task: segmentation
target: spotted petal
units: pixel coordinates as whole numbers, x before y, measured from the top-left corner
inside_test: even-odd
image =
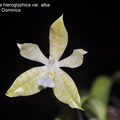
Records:
[[[44,64],[47,64],[48,62],[48,60],[43,54],[39,48],[38,45],[30,43],[26,43],[22,44],[17,44],[20,50],[21,57],[22,56],[26,58],[31,60],[40,62]]]
[[[14,82],[7,92],[6,95],[10,97],[25,96],[34,94],[42,90],[43,88],[44,87],[40,86],[38,82],[39,80],[40,79],[45,75],[47,70],[46,66],[42,67],[36,67],[29,70],[23,73],[19,76],[18,77]]]
[[[58,60],[59,60],[63,53],[67,45],[68,41],[68,35],[65,27],[63,21],[63,16],[60,17],[51,25],[50,30],[49,40],[50,42],[50,56]]]
[[[87,53],[87,52],[82,49],[75,49],[72,54],[73,55],[71,55],[68,57],[60,61],[59,61],[58,65],[59,63],[59,67],[64,67],[75,68],[79,66],[83,63],[83,55]]]
[[[81,106],[80,97],[76,86],[71,77],[66,73],[62,70],[61,69],[57,69],[55,72],[56,74],[54,80],[54,85],[55,85],[53,89],[55,96],[62,102],[67,104],[71,107],[73,108],[77,108],[83,110]]]

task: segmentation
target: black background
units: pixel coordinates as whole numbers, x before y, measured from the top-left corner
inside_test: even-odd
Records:
[[[1,18],[0,27],[1,30],[0,35],[0,39],[1,65],[1,74],[2,76],[0,82],[0,113],[1,113],[0,117],[4,120],[8,119],[19,120],[39,120],[46,119],[53,120],[53,119],[58,111],[58,108],[52,97],[52,89],[47,88],[39,93],[32,96],[25,97],[9,98],[5,96],[5,93],[10,86],[18,75],[27,70],[33,67],[37,66],[41,66],[42,64],[25,59],[20,56],[16,43],[23,43],[25,42],[38,44],[44,54],[49,58],[49,28],[52,23],[59,17],[64,13],[64,21],[69,37],[69,42],[67,47],[61,59],[66,57],[70,55],[74,49],[78,48],[82,48],[89,53],[85,55],[83,64],[79,67],[74,69],[67,68],[63,68],[74,80],[78,88],[85,88],[89,89],[94,78],[101,74],[105,74],[110,76],[116,71],[120,69],[120,38],[119,34],[120,20],[119,7],[118,3],[114,2],[108,2],[98,1],[96,2],[92,1],[88,2],[83,0],[78,2],[72,1],[67,3],[63,2],[49,2],[45,1],[43,2],[39,2],[39,7],[43,3],[49,3],[51,7],[26,8],[21,8],[21,12],[19,13],[0,12],[0,20]],[[119,97],[119,85],[115,84],[112,89],[113,93]]]

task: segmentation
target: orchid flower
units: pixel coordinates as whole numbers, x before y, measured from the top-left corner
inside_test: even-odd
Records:
[[[83,55],[87,53],[87,52],[82,49],[75,49],[72,54],[68,57],[64,59],[59,61],[59,60],[63,53],[67,45],[68,41],[68,35],[65,27],[63,21],[63,16],[62,14],[50,27],[50,33],[49,37],[50,47],[50,55],[49,59],[47,59],[37,45],[35,44],[30,43],[18,44],[17,45],[20,50],[21,57],[22,56],[30,60],[36,61],[44,64],[44,66],[40,67],[35,67],[26,71],[16,78],[16,79],[6,93],[7,96],[9,97],[26,96],[31,95],[37,93],[46,87],[53,88],[53,91],[57,99],[64,103],[68,104],[70,107],[79,109],[83,110],[82,106],[81,108],[80,96],[78,92],[77,88],[74,82],[70,76],[59,67],[64,67],[75,68],[81,65],[83,61]]]

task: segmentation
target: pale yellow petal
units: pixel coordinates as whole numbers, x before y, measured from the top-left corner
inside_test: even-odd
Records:
[[[48,63],[48,59],[47,59],[39,48],[38,45],[30,43],[19,44],[17,43],[18,48],[19,46],[21,56],[22,56],[28,59],[35,61],[40,62],[46,65]]]
[[[53,90],[55,95],[60,101],[69,105],[70,107],[79,109],[83,110],[81,106],[80,97],[76,86],[74,82],[70,76],[62,70],[61,69],[57,69],[55,72],[54,85],[54,86]]]
[[[50,56],[58,60],[59,60],[63,53],[67,45],[68,41],[68,35],[65,27],[63,21],[63,15],[57,19],[50,27],[50,33],[49,37],[50,45]]]
[[[72,54],[73,55],[71,55],[68,57],[58,62],[59,67],[66,67],[75,68],[79,66],[83,63],[83,55],[87,53],[87,52],[82,49],[75,49]]]
[[[38,80],[42,78],[46,73],[47,71],[47,67],[45,66],[41,67],[36,67],[29,70],[23,73],[19,76],[17,78],[8,90],[6,94],[8,97],[12,97],[23,96],[31,95],[36,93],[42,90],[43,88],[43,87],[39,85]]]

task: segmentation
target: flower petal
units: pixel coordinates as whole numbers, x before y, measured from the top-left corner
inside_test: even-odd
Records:
[[[80,97],[76,86],[74,82],[70,76],[62,70],[61,69],[57,69],[55,72],[56,74],[54,79],[54,83],[55,85],[53,89],[55,95],[60,101],[69,105],[69,106],[73,108],[77,108],[83,110],[83,108],[81,106]]]
[[[48,62],[48,60],[41,51],[38,46],[38,45],[30,43],[26,43],[22,44],[17,43],[18,48],[19,46],[21,56],[25,57],[26,58],[31,60],[40,62],[46,65]]]
[[[57,19],[50,27],[50,33],[49,37],[50,43],[50,56],[58,60],[59,60],[63,53],[67,45],[68,41],[68,35],[65,27],[63,21],[63,15]]]
[[[43,87],[39,85],[38,80],[42,78],[46,73],[47,71],[47,67],[45,66],[41,67],[36,67],[29,70],[23,73],[19,76],[18,77],[11,86],[7,92],[6,94],[9,98],[10,97],[25,96],[34,94],[42,90],[43,88]]]
[[[75,49],[72,54],[73,55],[71,55],[68,57],[58,62],[59,67],[66,67],[75,68],[79,66],[83,63],[83,55],[87,53],[87,52],[82,49]]]

